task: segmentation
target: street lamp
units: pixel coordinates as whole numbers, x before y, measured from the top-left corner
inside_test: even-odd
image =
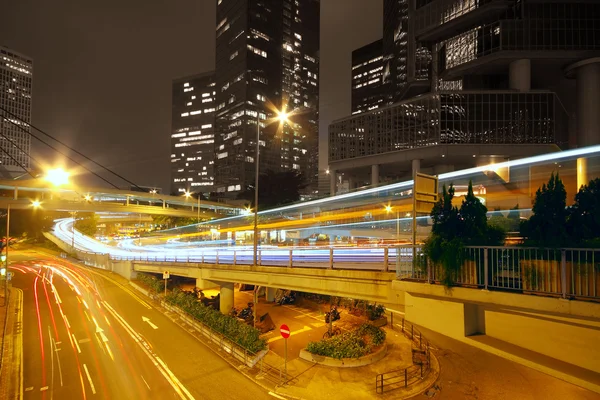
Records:
[[[260,153],[260,113],[257,109],[256,121],[257,129],[256,134],[255,167],[255,179],[254,219],[254,230],[253,253],[253,265],[257,266],[258,241],[258,202],[259,180],[259,175],[260,171],[259,167]],[[284,111],[279,111],[276,119],[282,124],[288,121],[289,114]]]
[[[398,242],[399,240],[400,232],[399,213],[400,213],[399,206],[396,211],[396,238]],[[388,213],[392,212],[393,208],[392,206],[388,205],[384,207],[387,213]]]
[[[59,186],[64,185],[69,183],[69,178],[70,174],[61,168],[57,168],[48,171],[46,175],[45,180],[51,183],[55,186]]]
[[[200,220],[200,212],[201,198],[201,194],[199,191],[197,194],[197,221],[199,224]],[[184,192],[184,196],[188,199],[191,197],[193,193],[189,191]]]

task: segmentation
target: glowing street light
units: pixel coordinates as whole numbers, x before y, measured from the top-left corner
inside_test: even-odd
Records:
[[[396,211],[396,239],[399,240],[400,233],[399,216],[400,211],[398,206],[398,208]],[[391,205],[387,205],[386,204],[385,209],[388,214],[392,212],[393,211],[393,207]]]
[[[92,196],[88,194],[84,196],[85,201],[87,202],[91,202],[92,200]]]
[[[41,202],[37,200],[33,200],[35,201],[32,201],[31,206],[35,209],[39,208],[41,206]]]
[[[202,194],[198,193],[197,202],[197,223],[201,222],[200,221],[200,209],[201,195]],[[184,197],[187,199],[191,198],[193,193],[189,191],[185,191],[184,193]]]
[[[64,185],[69,183],[69,178],[70,174],[62,168],[53,169],[48,171],[46,175],[45,180],[51,183],[55,186],[59,186]]]

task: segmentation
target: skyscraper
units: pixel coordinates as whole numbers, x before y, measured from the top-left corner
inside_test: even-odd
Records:
[[[600,114],[597,110],[600,99],[600,36],[596,27],[600,24],[600,2],[582,0],[542,1],[530,0],[384,0],[384,82],[390,81],[389,106],[334,121],[329,128],[329,151],[330,191],[335,193],[341,174],[350,187],[408,179],[417,171],[434,174],[578,146],[587,146],[600,143]],[[585,183],[585,164],[578,165],[578,179]]]
[[[352,54],[352,72],[351,111],[352,115],[382,107],[387,101],[387,90],[382,87],[383,83],[383,41],[380,39],[353,51]]]
[[[171,144],[171,193],[196,192],[210,192],[214,190],[214,138],[215,84],[213,72],[201,74],[177,79],[173,81],[172,92],[172,121]]]
[[[31,122],[31,105],[32,83],[33,63],[30,58],[0,45],[0,146],[2,150],[0,157],[0,173],[8,177],[23,172],[23,168],[30,168],[30,149],[31,143],[29,122]]]
[[[257,120],[260,140],[260,170],[295,170],[301,172],[309,183],[316,185],[317,164],[318,74],[319,54],[319,0],[219,0],[217,8],[216,45],[216,90],[215,185],[216,191],[225,193],[229,197],[233,197],[250,185],[254,185],[257,135]],[[270,123],[279,111],[293,112],[289,124]]]

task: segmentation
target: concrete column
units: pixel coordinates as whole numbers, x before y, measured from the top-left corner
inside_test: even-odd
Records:
[[[517,90],[523,92],[531,90],[531,63],[529,59],[519,59],[521,60],[516,60],[510,63],[509,68],[509,85],[510,89]]]
[[[348,182],[348,190],[351,191],[355,188],[355,182],[353,177],[349,175],[348,176],[347,180]]]
[[[266,301],[269,302],[274,302],[275,300],[275,296],[277,289],[278,288],[275,288],[267,287],[265,292],[266,294]]]
[[[378,164],[374,164],[371,168],[371,184],[374,188],[375,187],[379,185],[379,166]]]
[[[206,280],[201,278],[197,278],[196,281],[196,287],[200,290],[204,290],[213,289],[219,286],[219,284],[212,281]]]
[[[587,64],[583,65],[577,69],[577,147],[583,147],[598,144],[600,143],[600,113],[598,107],[600,103],[600,57],[597,62]]]
[[[336,194],[337,184],[337,175],[335,170],[330,170],[330,174],[329,172],[330,178],[330,196],[334,196]]]
[[[412,160],[412,175],[414,178],[415,174],[415,173],[420,172],[421,167],[420,166],[420,159],[416,159]]]
[[[231,310],[234,305],[234,284],[227,282],[220,282],[220,312],[225,315],[229,314]]]

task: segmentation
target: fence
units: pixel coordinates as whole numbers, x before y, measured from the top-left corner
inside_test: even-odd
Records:
[[[431,368],[431,358],[429,342],[424,338],[419,330],[414,327],[415,326],[402,318],[401,329],[402,333],[412,341],[413,364],[409,367],[376,375],[376,392],[380,394],[401,388],[405,388],[415,383],[420,381],[427,376]]]
[[[482,288],[488,290],[511,291],[521,293],[533,293],[566,298],[575,298],[583,300],[600,300],[600,249],[585,249],[567,248],[559,249],[520,247],[466,247],[463,251],[463,265],[452,279],[457,286]],[[433,265],[418,248],[416,259],[402,259],[397,265],[397,278],[402,279],[409,279],[439,283],[443,280],[444,273],[440,267]]]

